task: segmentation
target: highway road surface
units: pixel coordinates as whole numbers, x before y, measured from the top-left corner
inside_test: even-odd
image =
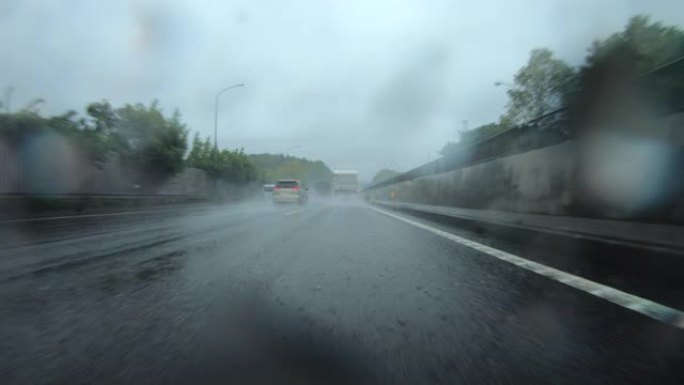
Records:
[[[391,384],[449,383],[657,384],[684,383],[684,329],[611,299],[610,290],[592,293],[496,257],[490,250],[505,250],[524,260],[527,256],[491,239],[399,213],[387,213],[358,202],[312,202],[305,207],[274,208],[266,202],[29,221],[2,222],[0,230],[0,384],[182,383]],[[544,244],[537,244],[537,253],[544,253]]]

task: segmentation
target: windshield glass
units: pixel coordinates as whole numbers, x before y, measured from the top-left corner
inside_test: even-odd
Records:
[[[0,380],[1,384],[684,384],[684,0],[0,0]]]

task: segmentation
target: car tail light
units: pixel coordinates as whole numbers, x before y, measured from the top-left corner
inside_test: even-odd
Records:
[[[276,188],[275,186],[273,190],[276,191],[280,189],[280,187],[276,186]]]
[[[299,191],[299,186],[294,186],[291,188],[295,191]]]

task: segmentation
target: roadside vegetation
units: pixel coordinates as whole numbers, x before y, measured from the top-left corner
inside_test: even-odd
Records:
[[[166,115],[156,100],[148,105],[138,104],[127,104],[116,108],[106,101],[91,103],[85,109],[85,114],[70,111],[60,115],[45,117],[40,114],[37,107],[39,103],[33,102],[19,111],[0,113],[0,143],[12,149],[19,149],[32,138],[42,135],[56,134],[67,138],[78,152],[94,165],[99,167],[116,158],[128,171],[135,173],[142,180],[156,182],[174,176],[187,166],[204,170],[213,177],[236,183],[244,183],[256,180],[256,170],[243,150],[218,150],[207,140],[201,141],[197,134],[188,150],[188,130],[178,110]]]
[[[77,151],[95,166],[102,167],[105,163],[117,159],[128,171],[136,173],[142,181],[161,181],[177,174],[185,167],[197,168],[205,171],[212,177],[236,184],[242,184],[258,181],[268,184],[283,178],[296,178],[311,184],[332,181],[332,172],[324,162],[276,154],[247,155],[243,149],[217,149],[209,137],[202,139],[197,132],[188,146],[188,130],[178,110],[166,115],[156,100],[148,105],[138,104],[127,104],[116,108],[106,101],[97,102],[87,105],[83,114],[72,110],[60,115],[46,117],[40,114],[38,107],[42,101],[36,100],[18,111],[0,113],[0,143],[10,149],[18,150],[32,139],[42,135],[55,134],[67,138]]]
[[[273,183],[279,179],[284,179],[289,178],[302,180],[304,183],[312,185],[318,183],[331,183],[333,174],[329,167],[323,162],[319,160],[317,161],[278,154],[254,154],[248,156],[250,161],[255,165],[257,171],[258,179],[264,183]]]
[[[495,85],[507,87],[508,101],[506,112],[495,122],[488,123],[472,129],[460,131],[458,141],[448,143],[439,151],[443,156],[458,152],[462,147],[478,142],[514,127],[566,107],[572,128],[583,127],[599,113],[604,114],[624,108],[625,86],[635,95],[647,95],[650,104],[661,113],[681,110],[684,106],[684,30],[652,21],[647,16],[641,15],[631,18],[623,30],[615,33],[604,39],[595,40],[589,47],[587,56],[580,66],[574,67],[559,58],[548,48],[539,48],[531,50],[528,62],[515,74],[512,83],[497,81]]]
[[[257,179],[257,172],[256,168],[245,153],[243,149],[229,150],[225,149],[219,150],[212,144],[209,136],[203,141],[200,139],[199,134],[195,134],[189,154],[186,160],[188,166],[204,170],[211,176],[235,183],[245,183],[253,181]]]

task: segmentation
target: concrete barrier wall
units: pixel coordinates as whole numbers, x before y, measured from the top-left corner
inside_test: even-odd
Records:
[[[402,202],[473,208],[505,210],[509,211],[560,214],[567,212],[567,207],[570,203],[570,185],[573,175],[573,166],[570,154],[575,148],[573,141],[560,144],[512,156],[500,158],[450,172],[419,178],[367,192],[368,198],[372,200],[392,200]]]
[[[180,173],[166,181],[162,185],[157,188],[156,193],[166,195],[208,196],[213,194],[215,186],[214,181],[205,171],[194,168],[185,168]]]
[[[39,137],[16,149],[4,146],[0,140],[0,194],[73,194],[77,195],[98,194],[180,195],[191,196],[213,196],[217,185],[209,175],[201,169],[186,168],[176,175],[166,180],[146,183],[137,180],[135,172],[128,170],[117,160],[113,159],[99,166],[94,165],[77,151],[78,147],[69,142],[70,139],[54,134]],[[227,192],[234,193],[239,186],[225,184],[218,186]]]
[[[582,140],[572,140],[523,153],[502,157],[450,171],[421,177],[379,188],[372,188],[363,193],[369,201],[390,201],[541,214],[583,216],[617,219],[629,219],[684,223],[684,113],[663,120],[654,131],[658,134],[626,137],[611,135],[608,131]]]

